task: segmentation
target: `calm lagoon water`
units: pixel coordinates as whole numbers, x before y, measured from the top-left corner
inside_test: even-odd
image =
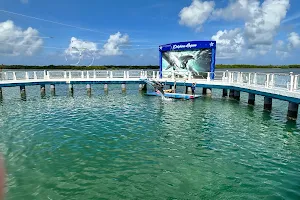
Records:
[[[129,85],[126,93],[122,93],[120,85],[109,86],[109,93],[104,93],[102,85],[92,85],[93,93],[91,97],[86,95],[85,85],[74,85],[74,96],[69,96],[66,85],[57,85],[55,97],[50,95],[48,85],[46,97],[41,98],[38,86],[27,87],[27,96],[26,100],[20,98],[19,88],[4,88],[3,94],[4,98],[0,104],[0,150],[5,155],[7,172],[7,192],[6,199],[15,200],[50,199],[54,200],[71,199],[222,199],[300,199],[300,122],[291,122],[286,120],[287,102],[274,100],[272,112],[263,112],[263,97],[257,97],[255,107],[247,106],[247,94],[242,93],[240,102],[221,98],[221,91],[214,89],[212,97],[204,97],[191,101],[182,101],[164,102],[158,97],[148,97],[138,92],[138,85]]]

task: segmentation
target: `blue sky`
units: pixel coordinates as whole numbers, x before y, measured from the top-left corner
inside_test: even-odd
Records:
[[[94,0],[85,1],[79,0],[54,0],[50,1],[32,0],[0,0],[0,48],[0,59],[3,64],[22,64],[35,65],[70,64],[78,61],[78,51],[67,49],[74,45],[78,48],[93,48],[94,55],[86,51],[82,58],[80,64],[91,64],[91,57],[95,57],[94,65],[108,64],[119,65],[158,65],[158,45],[173,42],[193,40],[217,40],[217,63],[232,64],[295,64],[299,63],[297,56],[300,52],[300,10],[300,1],[294,0],[281,0],[280,7],[275,3],[279,0],[234,0],[230,1],[220,0],[211,1],[187,0],[176,1],[172,0],[116,0],[112,1]],[[259,13],[252,13],[251,8],[256,8]],[[34,30],[28,31],[29,26]],[[243,5],[247,1],[247,6]],[[112,37],[111,41],[107,40]]]

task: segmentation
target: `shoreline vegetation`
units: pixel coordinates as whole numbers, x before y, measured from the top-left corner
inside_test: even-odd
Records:
[[[2,68],[3,69],[28,69],[33,70],[31,69],[42,70],[47,70],[51,69],[51,70],[55,69],[60,70],[88,70],[86,69],[93,70],[109,70],[128,69],[159,69],[159,66],[152,65],[136,66],[129,65],[125,66],[125,65],[121,66],[113,65],[93,66],[82,66],[62,65],[58,65],[38,66],[18,65],[0,65],[0,72]],[[270,68],[283,69],[296,68],[300,68],[300,64],[290,65],[252,65],[236,64],[232,65],[228,64],[217,64],[215,69],[222,69],[241,68],[245,69],[250,68]]]

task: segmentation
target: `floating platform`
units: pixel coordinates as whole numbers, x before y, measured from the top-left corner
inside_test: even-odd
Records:
[[[201,96],[199,95],[192,95],[188,94],[176,93],[165,93],[164,96],[169,98],[180,99],[193,99],[198,98]],[[160,93],[152,92],[147,92],[146,94],[150,96],[161,96],[161,94]]]

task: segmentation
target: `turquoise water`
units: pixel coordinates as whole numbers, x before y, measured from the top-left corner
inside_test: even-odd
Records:
[[[101,85],[93,85],[93,93],[91,97],[87,96],[84,85],[74,85],[74,97],[68,94],[67,86],[61,85],[56,88],[56,96],[50,96],[48,85],[46,97],[41,99],[38,86],[28,87],[26,100],[20,98],[19,88],[5,88],[3,92],[4,98],[0,104],[0,149],[6,159],[7,177],[7,190],[6,199],[16,200],[49,199],[55,200],[66,199],[237,199],[300,199],[300,137],[299,120],[294,123],[286,120],[287,102],[273,100],[273,112],[263,112],[263,97],[257,97],[257,106],[247,106],[247,94],[241,94],[241,102],[221,98],[221,91],[213,90],[213,97],[205,97],[191,101],[182,101],[164,102],[158,97],[148,97],[138,92],[138,85],[130,85],[126,93],[122,93],[120,85],[110,86],[110,90],[106,95]]]

